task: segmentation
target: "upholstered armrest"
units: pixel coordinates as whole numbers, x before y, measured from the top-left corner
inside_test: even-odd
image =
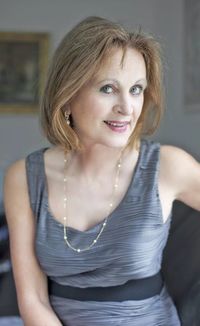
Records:
[[[9,241],[8,232],[7,228],[6,221],[4,214],[0,214],[0,316],[15,316],[19,315],[15,287],[11,267],[9,247]],[[1,321],[0,326],[2,322],[3,324],[3,321]]]
[[[180,202],[175,201],[173,208],[173,215],[169,238],[164,252],[162,269],[169,292],[173,298],[179,312],[182,320],[188,318],[193,319],[197,318],[197,308],[200,312],[200,258],[199,250],[200,246],[200,212],[197,211],[187,206]],[[200,323],[191,323],[182,324],[185,325],[200,325]]]
[[[178,308],[182,323],[183,326],[196,326],[200,325],[200,281],[193,285],[189,291],[180,302]]]

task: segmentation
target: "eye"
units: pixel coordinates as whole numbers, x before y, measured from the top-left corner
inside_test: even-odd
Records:
[[[141,85],[134,85],[131,89],[131,93],[134,95],[139,95],[143,90],[143,86]]]
[[[103,85],[105,86],[101,87],[100,91],[104,93],[109,94],[113,92],[114,91],[112,85],[108,85],[110,84],[106,85]]]

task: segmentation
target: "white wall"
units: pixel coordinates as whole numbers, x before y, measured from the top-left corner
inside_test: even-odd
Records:
[[[195,114],[188,114],[184,112],[183,105],[183,43],[183,4],[181,0],[123,0],[53,0],[0,0],[0,30],[11,31],[43,31],[51,33],[51,53],[60,40],[69,29],[82,18],[91,15],[97,15],[120,21],[128,26],[133,28],[140,24],[146,31],[151,31],[160,38],[165,47],[166,59],[168,63],[167,78],[167,111],[160,130],[154,137],[159,140],[173,144],[180,145],[193,153],[196,157],[200,158],[199,138],[200,112]],[[35,149],[48,144],[41,135],[37,115],[0,115],[0,168],[4,168],[9,163],[25,155]]]

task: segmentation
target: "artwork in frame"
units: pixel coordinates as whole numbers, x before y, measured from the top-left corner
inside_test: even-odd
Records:
[[[0,32],[0,112],[5,113],[25,113],[36,112],[38,111],[40,96],[43,88],[48,66],[49,37],[49,33],[30,33],[8,32]]]
[[[187,112],[200,112],[200,0],[185,0],[184,3],[185,9],[184,7],[185,17],[185,31],[184,35],[185,51],[185,60],[184,64],[185,70],[184,86],[185,106]]]

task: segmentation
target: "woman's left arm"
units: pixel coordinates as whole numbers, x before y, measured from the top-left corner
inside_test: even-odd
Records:
[[[189,154],[185,151],[179,148],[172,146],[162,146],[162,150],[165,163],[164,162],[166,176],[168,180],[173,188],[174,198],[183,202],[187,205],[199,211],[200,211],[200,163],[197,161]]]

